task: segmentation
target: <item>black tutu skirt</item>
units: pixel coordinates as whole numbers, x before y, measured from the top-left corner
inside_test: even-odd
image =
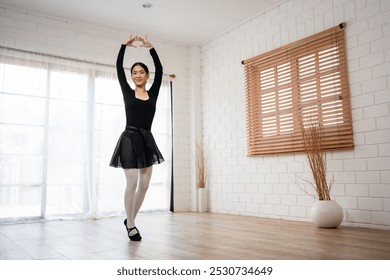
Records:
[[[134,168],[138,169],[148,167],[158,163],[162,163],[164,159],[161,153],[158,148],[153,136],[150,130],[135,127],[129,126],[131,127],[126,127],[126,129],[121,135],[118,141],[113,154],[110,162],[110,166],[115,167],[120,167],[124,169]]]

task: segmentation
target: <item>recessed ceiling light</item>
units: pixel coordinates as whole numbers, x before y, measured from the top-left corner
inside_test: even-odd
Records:
[[[144,3],[142,6],[142,7],[147,9],[148,8],[154,7],[153,6],[153,4],[151,3]]]

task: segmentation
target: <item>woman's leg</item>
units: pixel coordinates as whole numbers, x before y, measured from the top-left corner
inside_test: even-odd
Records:
[[[148,189],[152,174],[152,166],[151,166],[139,170],[139,174],[138,187],[135,196],[135,200],[133,221],[135,221],[136,216],[138,213],[141,207]]]
[[[135,215],[134,213],[135,207],[136,193],[138,178],[138,170],[136,169],[124,169],[125,174],[126,178],[126,187],[124,197],[124,203],[127,219],[127,228],[131,228],[135,227],[134,220]]]

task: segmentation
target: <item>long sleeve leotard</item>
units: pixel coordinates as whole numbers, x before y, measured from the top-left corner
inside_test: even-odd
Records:
[[[126,126],[132,126],[150,130],[151,128],[155,113],[157,100],[160,87],[162,82],[163,68],[155,49],[151,48],[149,51],[153,60],[155,68],[155,75],[153,83],[151,87],[148,91],[149,99],[147,100],[143,100],[136,98],[135,91],[130,86],[127,81],[123,65],[124,56],[126,48],[126,45],[121,45],[120,51],[119,51],[116,64],[118,79],[122,90],[125,107],[126,117]]]

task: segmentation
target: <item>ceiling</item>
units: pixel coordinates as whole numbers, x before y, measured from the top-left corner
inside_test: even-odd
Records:
[[[201,45],[215,38],[219,35],[286,0],[108,0],[11,0],[0,0],[1,6],[27,11],[37,14],[80,22],[91,24],[127,32],[132,32],[140,35],[147,34],[151,37],[166,41],[192,45]],[[146,9],[141,6],[146,3],[152,3],[153,7]]]

